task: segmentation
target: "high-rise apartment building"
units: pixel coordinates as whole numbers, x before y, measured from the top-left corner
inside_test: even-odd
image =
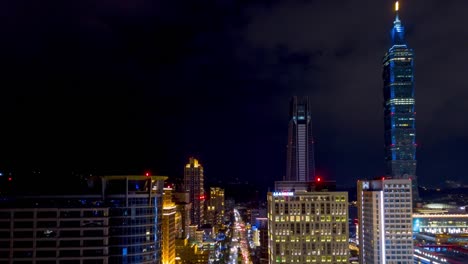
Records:
[[[213,226],[218,226],[223,224],[224,212],[224,189],[223,189],[219,187],[210,187],[210,194],[207,207],[207,222]]]
[[[398,14],[400,4],[396,2],[396,15],[391,33],[392,45],[385,55],[383,61],[384,104],[385,142],[385,151],[386,171],[387,175],[397,179],[412,179],[413,198],[416,202],[419,198],[418,189],[418,183],[416,173],[416,132],[415,123],[416,119],[414,81],[414,53],[412,49],[407,46],[405,39],[405,31]]]
[[[161,230],[163,181],[168,177],[131,175],[132,176],[105,176],[95,183],[96,188],[92,192],[64,195],[40,195],[5,197],[0,200],[0,263],[7,263],[104,263],[161,263]]]
[[[407,179],[392,179],[384,177],[376,180],[362,180],[358,181],[358,205],[360,261],[361,264],[413,264],[412,215],[412,193],[411,180]]]
[[[309,181],[314,180],[315,174],[314,151],[314,141],[312,135],[312,124],[308,97],[302,97],[294,96],[290,102],[289,123],[288,132],[287,155],[287,169],[284,181]]]
[[[327,186],[328,183],[297,182],[288,187],[287,182],[283,182],[279,185],[275,183],[275,191],[267,194],[268,212],[269,263],[347,263],[349,259],[348,240],[349,233],[348,228],[348,192],[334,192],[332,186]]]
[[[190,213],[190,217],[192,225],[197,225],[199,228],[204,222],[204,210],[205,202],[204,179],[203,168],[196,158],[191,157],[188,164],[186,164],[184,174],[184,189],[189,192],[190,203],[192,204]]]
[[[162,236],[161,247],[162,255],[161,253],[162,264],[174,264],[176,256],[176,234],[177,236],[176,227],[176,216],[177,208],[175,204],[172,199],[172,188],[168,187],[165,187],[163,197],[163,206],[162,229]]]

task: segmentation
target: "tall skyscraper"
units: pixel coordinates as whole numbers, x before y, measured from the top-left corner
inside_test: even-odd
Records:
[[[189,192],[190,202],[192,205],[190,212],[190,216],[192,225],[197,225],[199,228],[204,222],[204,208],[205,202],[204,179],[203,168],[201,164],[199,164],[198,160],[192,157],[191,157],[188,164],[186,164],[184,174],[184,189]]]
[[[177,208],[175,204],[172,199],[172,187],[165,187],[163,195],[163,210],[162,225],[161,258],[161,264],[174,264],[176,260],[176,251],[175,253],[176,245],[176,238],[177,234],[176,225],[176,214]]]
[[[275,182],[275,191],[267,194],[268,214],[268,241],[269,263],[348,263],[349,258],[348,239],[349,234],[348,225],[348,192],[333,192],[334,182],[331,186],[326,182]]]
[[[359,242],[360,264],[398,264],[413,264],[413,258],[412,219],[412,195],[411,180],[407,179],[388,179],[384,178],[370,181],[362,180],[358,181],[358,194]]]
[[[290,102],[290,116],[288,132],[287,155],[287,169],[284,181],[310,181],[314,179],[315,175],[314,148],[314,143],[312,135],[312,126],[309,102],[308,97],[302,97],[294,96]]]
[[[206,216],[207,222],[213,226],[216,226],[216,230],[217,229],[223,224],[225,208],[224,205],[224,189],[223,189],[219,187],[210,187],[210,196],[208,201],[207,210],[207,214]]]
[[[397,179],[412,179],[413,199],[415,201],[419,200],[418,187],[416,172],[416,139],[415,119],[416,115],[415,108],[414,75],[414,55],[413,50],[408,47],[405,40],[405,30],[399,18],[399,4],[397,0],[395,6],[396,16],[391,33],[392,45],[384,57],[383,62],[384,104],[385,142],[385,151],[386,171],[387,175]]]

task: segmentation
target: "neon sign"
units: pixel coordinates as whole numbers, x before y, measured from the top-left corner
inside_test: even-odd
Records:
[[[275,197],[282,196],[294,196],[294,192],[286,192],[282,191],[284,192],[273,192],[273,196]]]

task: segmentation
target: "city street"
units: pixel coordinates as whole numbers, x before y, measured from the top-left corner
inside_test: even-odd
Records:
[[[245,264],[250,264],[253,262],[250,260],[249,243],[247,237],[244,221],[243,220],[237,209],[234,209],[234,216],[233,231],[231,243],[230,254],[228,264],[238,264],[240,263]]]

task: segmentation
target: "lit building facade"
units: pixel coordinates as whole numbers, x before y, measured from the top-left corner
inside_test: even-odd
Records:
[[[255,227],[257,228],[258,238],[258,243],[254,246],[256,246],[256,254],[258,262],[258,263],[263,264],[268,264],[269,262],[268,249],[268,218],[263,218],[257,217],[255,223]]]
[[[133,176],[109,176],[101,177],[98,183],[101,188],[94,194],[61,195],[16,197],[4,199],[0,202],[0,257],[0,262],[12,263],[20,260],[27,263],[161,263],[161,231],[163,182],[168,177],[156,176]]]
[[[188,237],[189,237],[191,241],[197,241],[197,232],[199,229],[197,225],[190,225],[188,228]],[[199,241],[197,242],[201,242],[203,241]]]
[[[418,184],[416,173],[416,128],[415,124],[416,118],[415,101],[414,78],[414,51],[408,47],[405,40],[405,30],[399,18],[398,11],[398,1],[396,4],[396,16],[391,33],[392,45],[383,58],[384,107],[385,152],[386,168],[387,175],[399,179],[412,179],[413,197],[415,201],[419,201]]]
[[[302,97],[294,96],[290,102],[290,106],[287,151],[287,169],[284,181],[309,181],[314,180],[315,174],[314,147],[314,141],[312,135],[312,124],[308,97]]]
[[[203,168],[196,158],[191,157],[188,164],[186,164],[184,172],[184,187],[185,191],[189,192],[189,195],[191,206],[190,214],[191,224],[200,227],[204,222],[205,193],[204,188],[204,177]]]
[[[412,196],[411,180],[407,179],[389,179],[385,177],[377,180],[360,180],[357,185],[358,191],[359,246],[360,264],[413,264],[413,258],[412,217]]]
[[[176,255],[175,249],[176,247],[176,234],[177,236],[176,227],[176,216],[177,208],[175,204],[172,200],[172,188],[164,188],[163,203],[162,233],[162,240],[161,244],[162,248],[162,264],[174,264]]]
[[[219,226],[223,224],[225,206],[224,205],[224,189],[223,189],[219,187],[210,187],[210,195],[207,207],[207,222],[213,226]]]
[[[190,243],[188,239],[178,239],[176,242],[176,250],[177,254],[176,259],[176,264],[186,264],[201,263],[199,264],[209,263],[209,259],[210,251],[201,249],[196,243]]]
[[[281,188],[275,188],[276,192],[269,192],[267,196],[268,210],[268,252],[270,264],[279,263],[348,263],[349,258],[348,241],[349,232],[348,227],[348,193],[323,190],[317,191],[310,187],[309,183],[303,182],[303,188],[299,188],[297,183],[294,188],[287,188],[284,183]]]
[[[435,214],[423,213],[413,213],[413,232],[417,233],[440,234],[463,234],[468,235],[468,214],[455,214],[439,213]]]

